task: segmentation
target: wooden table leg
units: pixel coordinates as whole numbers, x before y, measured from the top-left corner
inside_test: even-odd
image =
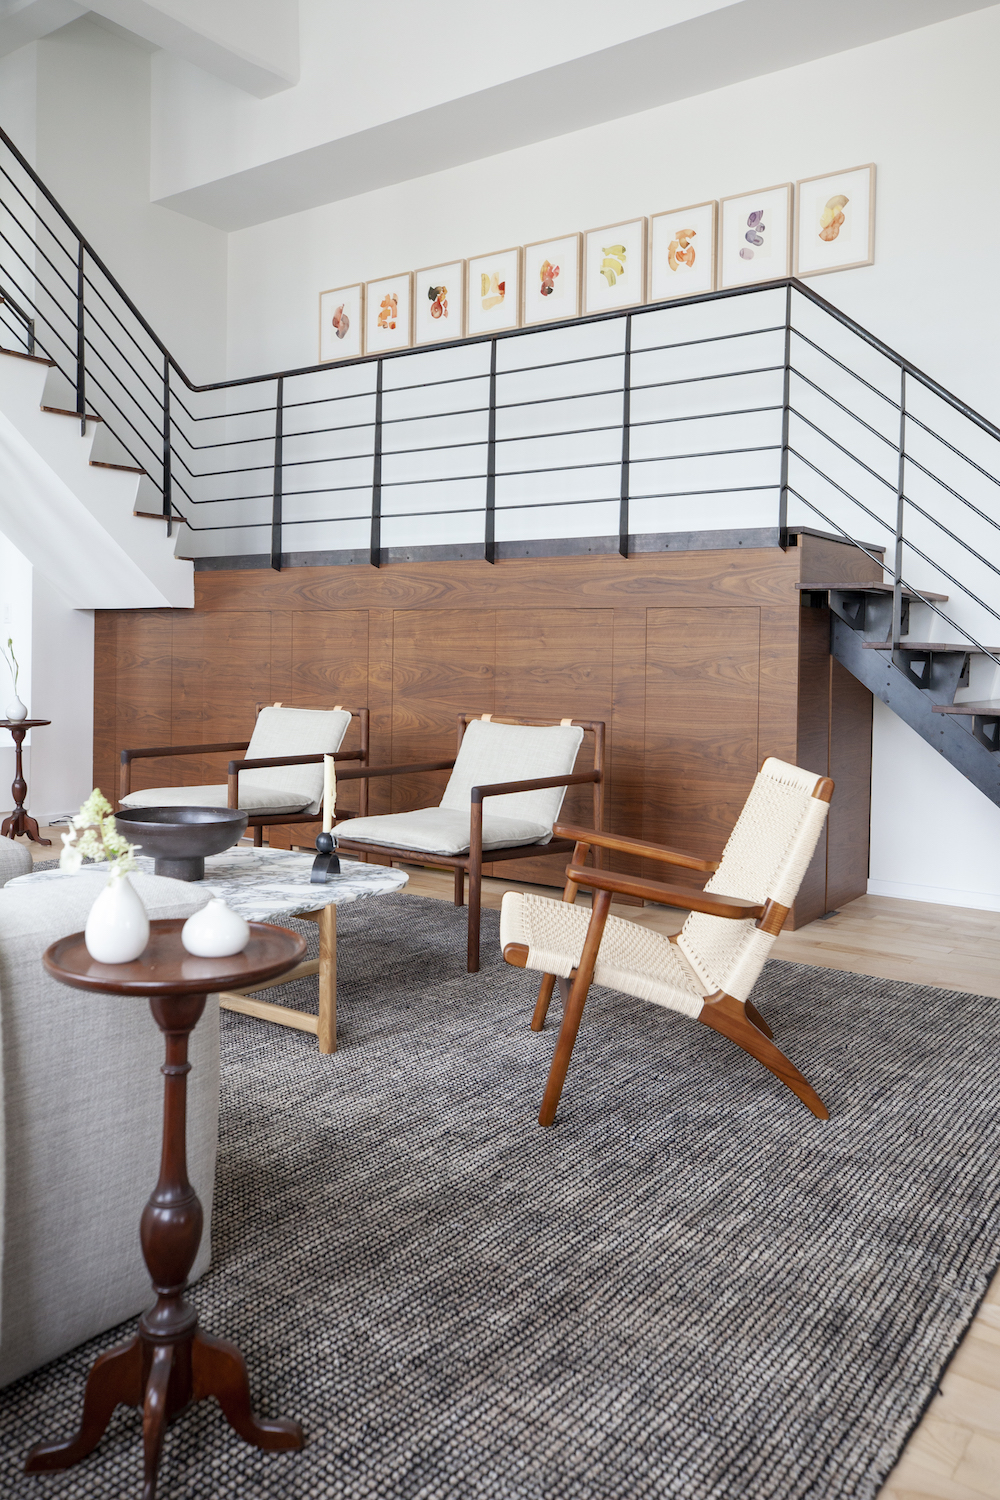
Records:
[[[319,968],[319,1012],[318,1043],[320,1054],[333,1054],[337,1049],[337,958],[336,905],[331,903],[323,907],[318,917],[320,945]]]

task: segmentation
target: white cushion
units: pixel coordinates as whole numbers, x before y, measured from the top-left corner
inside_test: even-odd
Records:
[[[442,807],[422,809],[404,813],[351,819],[338,825],[337,834],[345,840],[384,845],[430,853],[454,855],[468,852],[470,847],[470,814],[468,804],[463,812]],[[485,811],[490,804],[484,803],[483,850],[532,843],[545,843],[551,836],[551,828],[522,818],[497,817]]]
[[[536,726],[511,725],[475,720],[467,726],[462,745],[440,805],[442,809],[461,811],[468,817],[472,787],[498,783],[571,774],[585,731],[572,725]],[[531,841],[547,842],[564,800],[566,787],[500,795],[484,801],[484,830],[486,819],[514,819],[544,828],[543,838]]]
[[[352,716],[345,709],[321,710],[275,707],[268,706],[260,711],[247,752],[240,758],[258,759],[309,754],[330,754],[340,749]],[[245,792],[265,797],[279,791],[295,799],[302,810],[318,814],[322,804],[324,770],[322,762],[315,765],[295,766],[241,772],[239,779],[241,808]]]
[[[0,841],[0,886],[10,879],[30,872],[32,865],[32,857],[27,847],[4,836]]]
[[[227,807],[228,785],[219,785],[156,788],[133,792],[121,800],[121,806],[136,809],[159,806],[197,806],[223,809]],[[241,774],[239,782],[239,809],[259,813],[301,812],[308,806],[301,794],[297,795],[271,787],[245,785],[249,774],[262,775],[258,772]]]

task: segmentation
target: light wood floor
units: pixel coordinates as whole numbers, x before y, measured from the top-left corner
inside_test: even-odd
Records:
[[[950,988],[1000,1000],[1000,914],[865,895],[838,913],[796,932],[779,935],[774,956],[816,966]],[[1000,1279],[998,1275],[942,1382],[942,1386],[880,1494],[880,1500],[1000,1500]],[[416,898],[452,900],[452,875],[410,867],[407,895]],[[685,916],[662,908],[614,907],[618,914],[668,934],[678,930]],[[484,905],[497,908],[506,889],[540,890],[498,880],[486,880],[483,892]],[[60,850],[59,829],[43,830],[54,841],[51,848],[30,845],[34,859],[55,858]]]

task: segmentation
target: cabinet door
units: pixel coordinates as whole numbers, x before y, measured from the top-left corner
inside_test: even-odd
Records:
[[[643,837],[708,858],[718,859],[758,770],[759,611],[755,606],[718,608],[668,608],[647,610],[644,819]],[[671,869],[670,882],[703,884],[704,877],[685,877],[683,871]],[[662,864],[645,872],[651,878],[665,879]]]

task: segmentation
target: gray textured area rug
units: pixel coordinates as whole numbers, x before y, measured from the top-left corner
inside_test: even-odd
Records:
[[[485,913],[484,971],[464,974],[465,915],[443,904],[391,896],[342,910],[339,920],[340,1052],[323,1059],[310,1036],[230,1014],[224,1017],[223,1115],[213,1267],[194,1292],[205,1328],[236,1340],[247,1354],[258,1411],[301,1419],[308,1441],[301,1454],[259,1454],[231,1434],[214,1402],[184,1414],[168,1432],[161,1471],[161,1500],[369,1500],[619,1500],[654,1497],[839,1500],[875,1496],[984,1293],[1000,1246],[1000,1008],[979,998],[772,961],[753,996],[833,1112],[822,1125],[762,1068],[708,1028],[603,990],[589,1001],[556,1126],[545,1132],[534,1123],[556,1034],[529,1032],[533,979],[499,961],[496,913]],[[98,1451],[69,1473],[28,1480],[17,1471],[29,1442],[74,1430],[86,1371],[97,1352],[131,1332],[130,1324],[57,1361],[0,1393],[0,1495],[121,1498],[141,1492],[140,1415],[120,1407]],[[284,998],[301,1006],[306,980]]]

